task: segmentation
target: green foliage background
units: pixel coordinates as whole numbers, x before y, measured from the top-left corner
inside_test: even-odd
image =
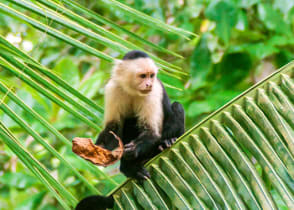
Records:
[[[189,128],[219,107],[278,68],[292,60],[294,53],[294,2],[290,0],[274,0],[270,1],[254,0],[206,0],[139,0],[121,1],[149,15],[173,25],[201,35],[188,41],[176,35],[163,33],[154,28],[141,26],[133,18],[99,1],[84,0],[79,2],[97,13],[114,21],[121,26],[154,43],[186,57],[183,59],[157,52],[157,56],[171,63],[181,66],[188,76],[183,76],[180,80],[160,73],[160,78],[165,82],[183,90],[167,88],[168,93],[172,99],[179,101],[184,104],[186,112],[186,127]],[[33,57],[51,69],[75,88],[98,104],[103,106],[104,86],[110,74],[111,64],[104,60],[99,59],[55,39],[23,23],[4,14],[0,14],[0,34],[19,48],[25,50]],[[0,139],[0,209],[57,209],[61,208],[56,200],[47,192],[45,187],[27,170],[17,158]],[[0,81],[12,88],[19,97],[51,123],[69,139],[78,136],[96,137],[97,133],[92,129],[64,111],[59,107],[5,70],[0,68]],[[22,128],[6,115],[0,111],[0,119],[32,152],[38,160],[46,165],[60,182],[65,183],[74,195],[88,194],[86,187],[68,171],[63,169],[63,165],[40,145],[35,142]],[[28,122],[32,128],[48,140],[55,149],[64,156],[90,180],[103,193],[107,193],[116,186],[102,177],[94,176],[81,164],[70,156],[74,155],[54,136],[13,102],[1,95],[0,101],[4,100],[14,112]],[[121,58],[122,54],[86,39],[83,35],[58,26],[63,32],[88,43],[93,47],[114,57]],[[112,166],[102,170],[109,174],[119,184],[126,178],[117,172],[117,166]],[[137,43],[126,35],[120,35],[127,39]],[[45,20],[48,24],[55,25],[50,20]],[[29,49],[31,43],[33,48]],[[106,27],[110,31],[114,30]]]

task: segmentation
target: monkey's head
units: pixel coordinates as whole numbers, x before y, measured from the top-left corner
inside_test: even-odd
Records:
[[[153,85],[157,75],[158,69],[153,61],[146,53],[139,51],[132,51],[124,55],[123,60],[118,61],[115,66],[112,75],[112,79],[118,82],[118,83],[128,94],[142,96],[146,96],[152,91]]]

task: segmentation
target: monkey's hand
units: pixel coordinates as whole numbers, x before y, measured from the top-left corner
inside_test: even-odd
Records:
[[[156,145],[150,141],[136,141],[134,140],[129,143],[124,145],[124,152],[123,157],[125,157],[127,159],[136,159],[141,158],[148,157],[149,154]]]
[[[127,159],[137,159],[139,154],[139,152],[137,148],[137,143],[136,145],[135,141],[131,141],[130,143],[124,145],[124,151],[123,156]]]

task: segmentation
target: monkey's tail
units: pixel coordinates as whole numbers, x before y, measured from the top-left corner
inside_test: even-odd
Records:
[[[75,209],[76,210],[104,210],[107,208],[113,208],[114,204],[114,200],[112,195],[108,196],[109,197],[100,196],[94,195],[96,196],[90,196],[85,198],[79,202]]]

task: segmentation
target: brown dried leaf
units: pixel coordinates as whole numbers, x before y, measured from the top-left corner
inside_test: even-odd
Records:
[[[103,166],[105,167],[114,163],[121,159],[123,152],[123,144],[120,138],[111,131],[110,131],[115,137],[118,141],[119,143],[119,147],[112,151],[105,149],[102,147],[93,144],[92,140],[89,138],[85,138],[75,137],[73,140],[72,151],[81,157],[91,162],[96,165]]]

